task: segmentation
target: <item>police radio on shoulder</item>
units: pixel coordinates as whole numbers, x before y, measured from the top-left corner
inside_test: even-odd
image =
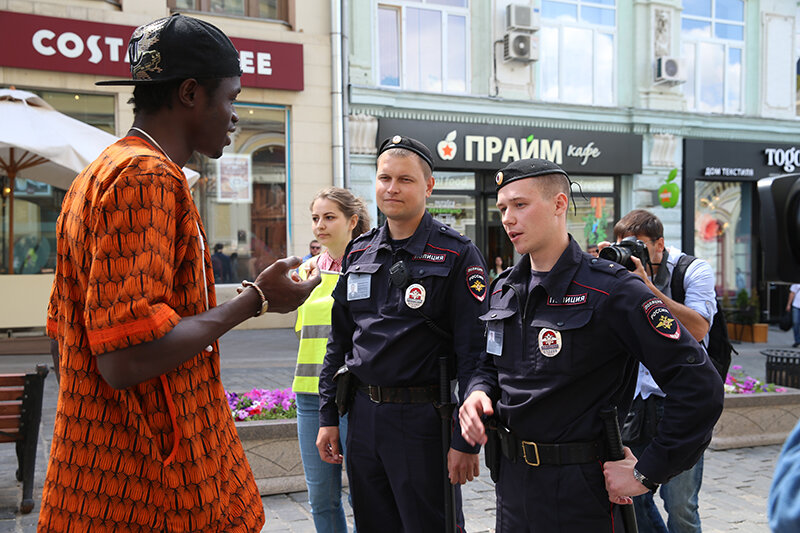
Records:
[[[255,317],[259,316],[267,312],[269,303],[260,287],[259,287],[253,282],[247,280],[243,280],[241,284],[245,287],[251,287],[255,289],[259,295],[261,299],[261,305],[259,309],[254,316]]]
[[[654,492],[658,489],[659,485],[650,480],[642,474],[634,467],[633,474],[634,478],[652,492]]]

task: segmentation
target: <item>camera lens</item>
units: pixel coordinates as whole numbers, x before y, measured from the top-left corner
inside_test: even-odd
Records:
[[[625,267],[629,270],[634,270],[635,266],[631,260],[631,255],[632,251],[630,247],[617,245],[615,244],[605,248],[599,252],[599,257],[611,261],[615,262]]]

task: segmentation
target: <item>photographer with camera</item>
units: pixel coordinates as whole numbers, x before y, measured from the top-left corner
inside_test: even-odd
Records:
[[[684,298],[682,303],[674,300],[671,288],[672,276],[679,259],[685,255],[677,248],[665,246],[662,223],[656,216],[646,210],[636,209],[625,216],[614,226],[615,245],[601,243],[600,257],[618,262],[640,277],[654,294],[662,300],[672,314],[704,348],[708,345],[708,334],[717,307],[714,286],[714,274],[709,264],[697,258],[688,265],[683,278]],[[698,509],[698,495],[702,481],[703,455],[691,469],[680,474],[661,486],[660,493],[668,518],[666,526],[654,502],[652,491],[636,497],[634,503],[640,532],[700,533],[701,525]],[[660,389],[645,366],[640,363],[634,401],[622,431],[623,440],[637,457],[649,446],[655,435],[655,430],[663,413],[665,393]]]

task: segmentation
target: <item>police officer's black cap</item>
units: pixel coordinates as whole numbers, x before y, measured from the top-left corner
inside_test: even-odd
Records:
[[[412,138],[399,135],[395,135],[383,141],[378,151],[379,156],[386,151],[391,149],[398,148],[409,150],[415,153],[425,161],[433,172],[434,166],[432,153],[423,143]]]
[[[95,82],[96,85],[148,85],[192,78],[199,79],[234,77],[242,75],[238,53],[231,41],[219,28],[205,21],[177,14],[160,19],[138,27],[131,36],[128,48],[131,75],[131,79]]]
[[[506,185],[515,181],[528,178],[533,178],[547,175],[560,174],[564,176],[569,180],[568,173],[556,164],[548,160],[532,158],[514,161],[497,172],[495,176],[496,188],[496,192]]]

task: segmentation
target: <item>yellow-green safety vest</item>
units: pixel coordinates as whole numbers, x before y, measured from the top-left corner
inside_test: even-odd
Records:
[[[292,388],[295,393],[319,394],[319,377],[326,351],[328,337],[331,327],[331,313],[333,302],[332,293],[338,281],[339,273],[322,271],[320,284],[314,289],[306,301],[298,309],[297,321],[295,327],[300,339],[297,362]]]

